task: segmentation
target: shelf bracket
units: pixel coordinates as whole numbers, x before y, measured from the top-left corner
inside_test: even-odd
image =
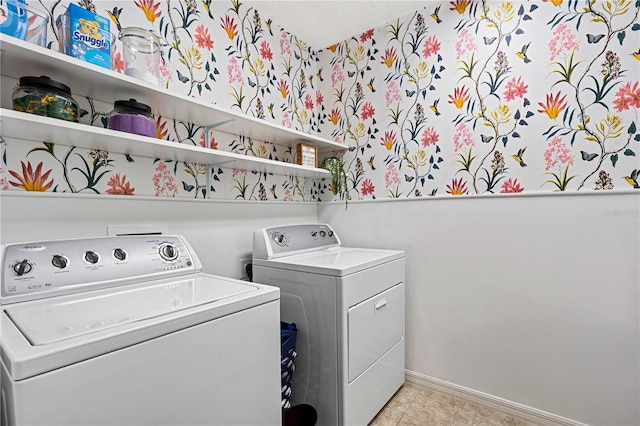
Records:
[[[214,123],[204,126],[206,132],[208,133],[209,131],[214,129],[218,127],[233,121],[235,121],[235,119],[229,119],[220,122]]]

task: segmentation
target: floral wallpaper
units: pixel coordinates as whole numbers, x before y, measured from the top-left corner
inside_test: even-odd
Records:
[[[320,52],[320,61],[330,73],[323,86],[329,118],[321,127],[323,133],[352,147],[344,158],[348,166],[348,195],[351,199],[394,198],[496,193],[638,189],[640,144],[638,113],[640,109],[640,23],[638,19],[640,4],[637,0],[610,0],[484,1],[458,0],[427,4],[413,13],[355,36]]]
[[[81,0],[78,4],[110,18],[114,35],[131,25],[154,31],[163,41],[162,83],[166,89],[205,100],[266,120],[348,144],[349,149],[343,156],[347,173],[347,188],[334,197],[329,181],[284,176],[71,148],[60,142],[55,145],[2,139],[3,161],[0,182],[1,189],[206,198],[294,201],[393,198],[498,193],[620,190],[639,189],[640,137],[638,113],[640,109],[640,0],[585,0],[503,1],[462,0],[416,3],[416,11],[317,51],[264,15],[238,1],[182,1],[162,0],[106,1]],[[157,136],[162,139],[293,163],[292,149],[157,116]],[[87,113],[81,122],[106,127],[106,117],[112,106],[80,96],[75,96]],[[68,2],[33,0],[29,3],[46,11],[54,22]],[[122,47],[117,41],[112,57],[112,69],[123,72]],[[49,48],[57,49],[57,34],[53,27],[49,31]]]
[[[241,1],[185,1],[163,0],[105,1],[80,0],[76,4],[110,18],[111,31],[117,40],[112,50],[112,70],[124,72],[123,51],[119,36],[124,27],[137,27],[153,31],[162,40],[163,64],[160,69],[162,84],[166,89],[216,104],[308,133],[316,133],[321,122],[323,96],[316,88],[317,53],[301,40],[261,16],[259,10],[244,6]],[[278,175],[218,167],[210,168],[205,165],[147,158],[73,148],[64,140],[51,144],[4,138],[1,143],[4,153],[0,189],[7,190],[47,191],[117,195],[297,201],[315,201],[327,187],[321,180]],[[156,116],[157,138],[280,161],[294,162],[294,149],[225,133],[221,130],[210,130],[201,125],[176,121],[169,117]],[[85,124],[105,127],[112,105],[74,93],[75,98],[87,113],[80,121]],[[64,13],[69,2],[33,0],[28,4],[48,13],[51,22]],[[52,24],[48,36],[48,48],[58,50],[59,30]],[[73,82],[63,82],[73,89]]]

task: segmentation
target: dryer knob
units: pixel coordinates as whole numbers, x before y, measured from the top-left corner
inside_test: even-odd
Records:
[[[54,255],[52,259],[52,262],[53,266],[59,269],[63,269],[67,267],[68,263],[68,259],[65,257],[61,255]]]
[[[19,262],[18,262],[12,266],[13,269],[15,273],[19,276],[25,275],[25,274],[29,273],[32,269],[32,264],[27,261],[29,260],[25,259]]]

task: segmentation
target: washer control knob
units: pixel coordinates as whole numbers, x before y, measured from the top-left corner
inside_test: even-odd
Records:
[[[68,263],[68,259],[64,256],[60,255],[53,255],[52,260],[52,265],[55,267],[59,269],[63,269],[67,267],[69,262]]]
[[[322,238],[326,237],[326,231],[322,230],[320,231],[320,235]]]
[[[119,261],[123,261],[127,258],[127,254],[124,250],[120,248],[116,248],[115,250],[114,248],[113,254],[114,258],[118,260]]]
[[[94,251],[86,251],[84,255],[84,260],[91,264],[97,264],[100,259],[100,258],[99,254]]]
[[[312,230],[311,232],[311,236],[314,237],[316,237],[318,233],[316,230]]]
[[[173,261],[177,259],[178,257],[178,250],[176,246],[172,244],[168,243],[161,245],[159,249],[159,254],[162,259],[166,261]]]
[[[332,230],[329,230],[328,232],[328,236],[331,237],[333,237],[334,233]]]
[[[29,263],[27,259],[22,260],[16,263],[12,266],[13,271],[19,276],[21,276],[27,274],[31,271],[33,267],[31,263]]]

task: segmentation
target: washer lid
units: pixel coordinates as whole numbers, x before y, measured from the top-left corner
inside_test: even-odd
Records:
[[[344,276],[394,260],[404,257],[404,252],[396,250],[373,249],[345,247],[339,246],[297,255],[286,256],[269,260],[257,259],[253,259],[254,264],[259,265],[312,273],[336,276]]]
[[[54,298],[34,304],[19,304],[4,309],[12,321],[32,345],[45,345],[131,323],[145,320],[242,294],[259,290],[254,286],[248,283],[224,280],[206,280],[200,277],[172,281],[135,288],[121,289],[90,296]]]

